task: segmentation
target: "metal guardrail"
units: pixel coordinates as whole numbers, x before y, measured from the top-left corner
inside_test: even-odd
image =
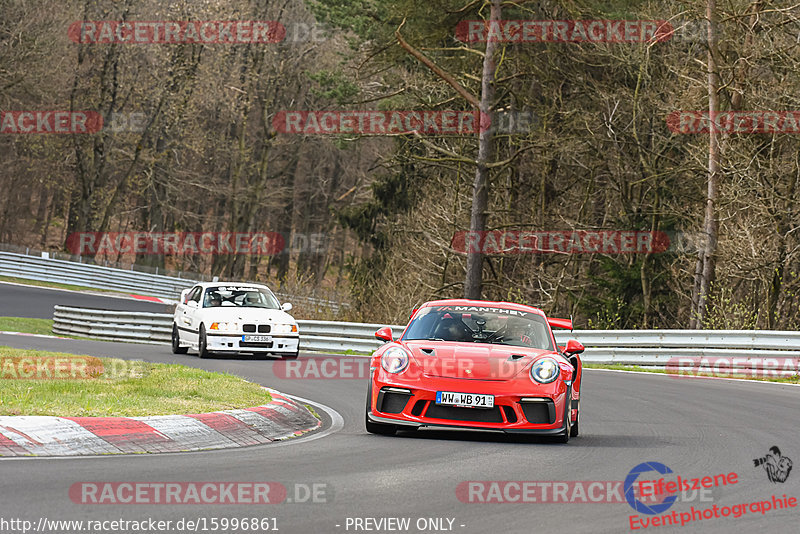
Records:
[[[93,338],[112,341],[120,341],[150,344],[163,344],[171,342],[172,320],[172,314],[114,311],[95,309],[66,307],[57,305],[54,309],[54,318],[53,333]]]
[[[113,341],[121,341],[154,344],[170,344],[173,319],[172,314],[110,311],[97,309],[55,306],[53,333],[94,338]],[[298,325],[300,332],[302,350],[323,351],[351,351],[357,353],[371,353],[383,343],[374,337],[375,331],[383,325],[375,325],[328,321],[313,321],[299,320]],[[398,335],[405,326],[392,326]]]
[[[581,359],[586,363],[633,365],[655,367],[662,367],[678,358],[741,358],[745,360],[756,358],[800,358],[800,332],[793,331],[733,330],[622,330],[613,331],[588,330],[568,332],[555,330],[557,342],[562,346],[570,337],[580,341],[587,349]]]
[[[0,275],[40,281],[77,285],[90,288],[119,291],[176,300],[180,298],[181,291],[190,287],[199,281],[208,280],[204,276],[186,273],[187,277],[175,277],[64,260],[41,256],[34,256],[0,251]],[[275,292],[280,299],[298,302],[303,302],[315,307],[328,309],[336,315],[344,304],[332,301],[310,297],[294,296],[279,292]]]
[[[173,278],[188,279],[211,280],[210,276],[178,270],[173,270],[155,266],[117,262],[110,260],[106,257],[98,257],[84,256],[53,250],[45,251],[40,249],[4,243],[0,243],[0,252],[14,253],[20,255],[60,260],[70,262],[101,266],[127,271],[133,271],[148,274],[160,275]]]
[[[587,347],[581,359],[586,363],[616,364],[661,367],[665,366],[671,359],[680,357],[703,358],[800,358],[800,332],[788,331],[747,331],[651,330],[619,331],[579,330],[571,332],[556,330],[557,343],[564,345],[568,339],[576,339]],[[173,316],[166,314],[124,312],[55,306],[53,332],[110,340],[146,343],[169,343]],[[386,325],[324,321],[302,321],[298,322],[301,338],[301,350],[324,351],[350,351],[360,354],[369,354],[382,345],[374,336],[375,330]],[[391,325],[395,337],[399,337],[405,326]]]
[[[122,291],[164,298],[178,298],[182,290],[196,283],[196,278],[178,278],[161,275],[119,269],[97,265],[5,252],[0,252],[0,275],[40,281],[63,283],[99,289]]]

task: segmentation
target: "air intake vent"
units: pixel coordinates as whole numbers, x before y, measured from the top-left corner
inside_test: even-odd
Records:
[[[427,402],[428,401],[422,400],[418,400],[415,404],[411,412],[411,414],[418,417],[422,414],[424,409]]]
[[[431,403],[425,414],[425,417],[448,420],[499,423],[503,422],[502,416],[499,407],[496,406],[491,409],[467,408],[445,406],[441,406]]]
[[[405,392],[389,391],[385,388],[379,392],[377,402],[377,409],[384,413],[397,414],[402,412],[411,396],[410,392]]]
[[[514,410],[511,406],[502,405],[501,407],[506,418],[509,423],[517,423],[517,418],[516,414]]]
[[[533,401],[527,401],[523,399],[520,403],[523,412],[528,422],[535,424],[551,424],[555,422],[555,405],[551,399],[544,399]]]

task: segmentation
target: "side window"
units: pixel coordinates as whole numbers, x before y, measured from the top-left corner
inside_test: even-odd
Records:
[[[195,287],[194,287],[189,290],[186,293],[183,302],[184,305],[190,301],[193,294],[197,288]]]
[[[544,324],[537,322],[534,323],[534,328],[536,332],[536,338],[534,342],[536,347],[541,349],[548,350],[550,349],[549,337],[546,326]]]
[[[189,295],[188,300],[194,301],[199,303],[201,294],[202,292],[202,288],[200,287],[195,287]]]

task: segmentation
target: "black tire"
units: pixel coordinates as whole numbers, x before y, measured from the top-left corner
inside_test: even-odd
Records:
[[[570,435],[572,437],[577,437],[579,434],[579,420],[580,410],[579,407],[576,416],[576,420],[574,424],[573,424],[571,428]]]
[[[568,391],[568,402],[565,408],[564,415],[565,422],[564,425],[564,430],[562,434],[556,436],[556,441],[559,443],[568,443],[571,436],[570,422],[572,401],[571,400],[571,391]]]
[[[206,331],[204,325],[201,325],[199,330],[198,349],[198,354],[199,358],[207,358],[211,355],[207,347],[207,336]]]
[[[180,347],[180,340],[177,325],[173,324],[172,337],[172,354],[186,354],[188,350],[188,347]]]
[[[397,430],[397,426],[395,425],[376,423],[370,422],[368,416],[370,410],[371,390],[371,385],[369,386],[367,396],[365,418],[365,425],[367,432],[380,435],[393,436]]]
[[[283,360],[295,360],[297,359],[299,355],[299,351],[297,352],[292,354],[284,355],[282,357]]]
[[[391,436],[395,435],[397,431],[397,427],[394,425],[376,423],[372,423],[367,419],[365,422],[366,429],[369,433],[382,435]]]

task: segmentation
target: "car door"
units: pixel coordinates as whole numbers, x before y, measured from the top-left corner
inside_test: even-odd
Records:
[[[200,308],[200,298],[203,288],[200,286],[196,286],[187,294],[186,304],[180,304],[178,308],[179,314],[179,328],[181,328],[181,337],[192,344],[198,343],[198,336],[197,329],[199,324],[198,319]]]

